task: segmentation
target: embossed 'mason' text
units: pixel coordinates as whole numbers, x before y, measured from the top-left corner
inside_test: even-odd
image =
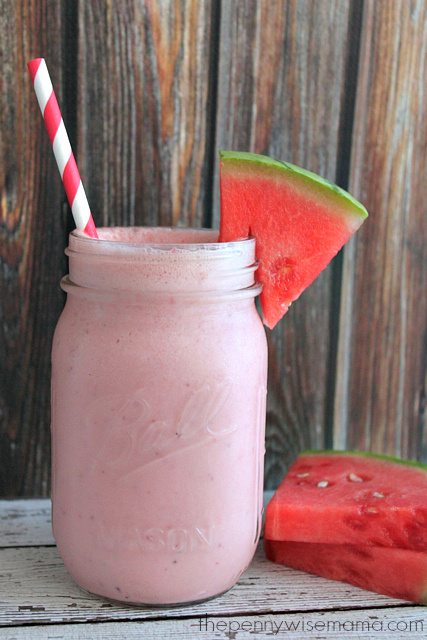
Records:
[[[128,527],[117,525],[112,526],[102,523],[97,532],[97,541],[100,546],[111,551],[120,550],[143,552],[187,553],[197,551],[208,551],[213,549],[215,545],[215,529],[213,525],[206,527],[192,527],[186,528],[178,527],[166,528],[154,527],[143,529],[135,525]]]

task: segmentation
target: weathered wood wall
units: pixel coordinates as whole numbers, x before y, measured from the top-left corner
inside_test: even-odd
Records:
[[[364,203],[371,215],[360,231],[268,336],[270,358],[267,427],[266,488],[274,488],[299,450],[309,447],[352,447],[427,461],[426,388],[427,362],[427,207],[424,192],[427,179],[427,0],[117,0],[112,4],[99,0],[15,0],[0,0],[0,334],[0,496],[45,496],[50,491],[49,412],[50,342],[64,300],[57,281],[67,268],[63,252],[72,221],[25,65],[34,56],[46,57],[97,224],[217,226],[219,218],[217,152],[220,148],[246,149],[296,163],[339,183]]]

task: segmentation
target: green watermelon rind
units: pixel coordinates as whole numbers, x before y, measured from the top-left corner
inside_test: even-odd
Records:
[[[345,201],[349,210],[351,209],[355,215],[363,220],[368,217],[368,213],[365,207],[357,200],[346,191],[332,182],[312,172],[292,164],[261,155],[252,153],[232,151],[219,151],[220,161],[232,162],[238,164],[242,163],[242,170],[246,173],[250,165],[258,171],[266,171],[277,169],[282,176],[284,169],[290,173],[290,176],[294,177],[312,187],[316,186],[319,192],[323,192],[326,197],[332,200],[338,198],[341,204]]]
[[[416,461],[408,460],[386,455],[369,452],[350,450],[304,450],[299,454],[300,456],[307,455],[326,455],[349,456],[358,456],[366,458],[376,459],[395,464],[398,464],[407,467],[414,467],[426,473],[427,473],[427,465]]]

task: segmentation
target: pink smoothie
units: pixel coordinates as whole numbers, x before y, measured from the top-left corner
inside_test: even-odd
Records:
[[[267,359],[265,334],[253,301],[260,288],[254,282],[254,240],[217,244],[217,232],[170,229],[99,229],[100,241],[72,233],[69,247],[70,275],[62,281],[68,300],[55,332],[52,360],[53,527],[58,549],[73,579],[86,590],[116,600],[157,605],[195,602],[221,593],[232,587],[251,560],[259,537],[262,497]]]

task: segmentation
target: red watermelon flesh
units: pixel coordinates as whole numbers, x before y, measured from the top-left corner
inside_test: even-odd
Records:
[[[255,154],[223,151],[220,154],[221,215],[219,241],[228,241],[240,239],[251,235],[256,238],[256,250],[259,263],[257,278],[264,285],[260,298],[263,322],[272,329],[288,309],[289,305],[306,289],[359,227],[367,216],[365,208],[345,191],[316,175],[293,165]]]
[[[426,552],[427,548],[427,466],[372,454],[353,452],[306,452],[300,455],[290,469],[266,508],[265,537],[272,540],[314,543],[343,544],[396,548]]]
[[[427,604],[427,553],[403,549],[394,549],[383,547],[372,547],[360,545],[288,542],[265,540],[264,545],[267,558],[274,562],[333,580],[346,582],[362,588],[392,597],[419,603]]]

